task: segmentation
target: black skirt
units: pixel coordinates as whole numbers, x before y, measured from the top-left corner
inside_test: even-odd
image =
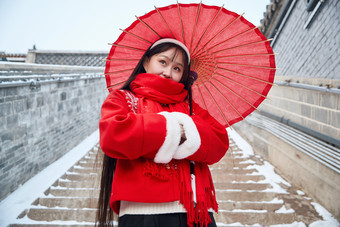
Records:
[[[174,213],[172,214],[167,214],[145,215],[124,215],[121,217],[119,217],[119,222],[118,227],[187,227],[187,214],[185,213]],[[216,227],[216,224],[212,213],[209,213],[210,217],[211,217],[212,223],[209,224],[208,227]],[[199,225],[194,225],[195,227],[197,226],[199,227]]]

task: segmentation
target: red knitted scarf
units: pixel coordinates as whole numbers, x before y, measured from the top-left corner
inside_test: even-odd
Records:
[[[206,226],[211,220],[207,209],[213,208],[217,212],[218,206],[216,201],[215,192],[210,172],[208,166],[202,163],[196,163],[195,166],[196,192],[196,205],[193,201],[193,192],[191,187],[190,160],[174,160],[167,164],[155,164],[152,160],[148,160],[145,165],[144,174],[157,180],[166,181],[171,177],[179,177],[180,181],[180,202],[187,211],[188,220],[187,221],[189,226],[192,227],[194,223],[198,223],[202,226]],[[138,75],[137,76],[130,86],[134,95],[138,97],[138,104],[137,113],[157,113],[165,110],[165,106],[167,107],[169,112],[175,111],[189,114],[188,103],[186,102],[187,92],[184,88],[183,84],[175,82],[171,80],[163,78],[157,75],[143,73]]]

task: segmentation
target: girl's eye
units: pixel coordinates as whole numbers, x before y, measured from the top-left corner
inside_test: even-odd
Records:
[[[178,67],[175,67],[174,70],[180,72],[182,70]]]
[[[166,61],[162,60],[158,61],[163,65],[167,64],[166,63]]]

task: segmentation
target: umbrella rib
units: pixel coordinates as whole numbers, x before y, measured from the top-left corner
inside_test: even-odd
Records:
[[[203,85],[207,91],[210,97],[213,101],[217,107],[224,120],[225,120],[228,125],[229,128],[230,126],[230,125],[226,117],[222,111],[220,107],[216,101],[213,97],[211,93],[208,88],[207,88],[205,84],[203,84]]]
[[[193,39],[195,35],[196,27],[197,25],[200,12],[202,3],[202,1],[201,1],[197,10],[196,15],[197,13],[196,20],[194,26],[194,28],[191,40],[190,49],[190,53],[191,53],[193,41]]]
[[[113,46],[120,47],[130,49],[138,51],[145,52],[146,50],[133,47],[129,46],[122,45],[113,43],[111,44],[109,44]]]
[[[221,85],[230,91],[235,95],[240,98],[244,101],[249,105],[255,109],[257,110],[258,109],[254,106],[241,96],[235,92],[235,91],[221,83]]]
[[[216,38],[223,32],[228,28],[234,23],[242,17],[244,13],[240,15],[228,24],[219,32],[213,37],[201,48],[199,49],[201,50],[205,48],[208,44]]]
[[[132,36],[137,38],[150,44],[151,44],[153,43],[139,36],[125,30],[121,29],[120,28],[121,31]]]
[[[263,97],[267,97],[261,93],[258,92],[238,82],[223,75],[219,73],[215,73],[218,75],[224,78],[225,79],[226,79],[235,83],[247,89],[248,90],[253,92]],[[213,78],[213,79],[219,81],[221,83],[219,80],[214,77]]]
[[[186,45],[185,35],[184,34],[184,30],[183,23],[180,11],[180,9],[178,1],[177,2],[177,6],[179,18],[180,19],[182,32],[183,40],[184,45]]]
[[[224,70],[241,76],[247,77],[261,82],[262,82],[272,85],[274,84],[272,83],[268,81],[267,81],[251,76],[240,73],[234,71],[219,67],[216,68],[219,69]]]
[[[260,68],[272,70],[277,69],[277,68],[270,67],[264,66],[253,65],[243,64],[232,63],[224,62],[219,62],[216,64],[227,65],[232,65],[241,66],[255,68]]]
[[[154,33],[160,38],[162,37],[151,27],[141,19],[140,18],[136,16],[137,19],[149,29]]]
[[[242,32],[227,39],[218,43],[211,47],[206,50],[211,50],[222,44],[227,42],[238,37],[247,33],[256,29],[258,27],[254,27],[252,28]],[[198,54],[198,58],[200,56],[202,52]],[[195,57],[197,56],[196,54]]]
[[[104,75],[110,75],[124,72],[130,71],[134,69],[135,68],[132,68],[123,70],[108,72],[109,73],[104,73]]]
[[[271,40],[269,39],[265,40],[263,40],[252,42],[239,45],[231,47],[217,51],[211,53],[214,54],[218,53],[228,50],[235,49],[243,47],[257,44],[269,41]]]
[[[122,84],[126,82],[127,81],[124,81],[117,83],[106,88],[109,89]]]
[[[243,120],[244,118],[242,115],[236,108],[222,92],[211,82],[210,83],[216,90],[229,104],[237,113]],[[226,86],[219,81],[215,79],[217,81],[223,86],[225,87]]]
[[[277,55],[274,53],[259,53],[257,54],[245,54],[233,55],[219,56],[215,57],[215,59],[226,58],[242,57],[246,57],[259,56],[264,56]]]
[[[199,86],[196,84],[197,89],[199,93],[201,99],[203,103],[205,109],[207,110],[207,106],[206,105],[202,94]]]
[[[207,28],[205,30],[203,34],[200,38],[197,44],[196,45],[196,46],[193,51],[193,53],[195,53],[196,50],[198,46],[209,29],[213,23],[216,19],[219,14],[222,10],[224,5],[222,5],[219,10],[215,15],[214,17]],[[194,54],[192,54],[194,55],[196,54]]]
[[[168,24],[162,15],[157,7],[155,5],[155,8],[158,13],[165,24],[171,34],[174,39],[175,39],[175,37],[170,28]]]

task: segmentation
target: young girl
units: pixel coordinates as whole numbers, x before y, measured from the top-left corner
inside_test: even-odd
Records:
[[[191,100],[191,86],[193,82],[193,77],[189,75],[190,63],[190,57],[188,49],[180,42],[174,39],[159,39],[148,49],[140,60],[132,74],[123,87],[110,93],[102,105],[102,114],[99,125],[100,131],[100,145],[104,155],[103,167],[97,224],[101,226],[107,226],[112,220],[112,211],[108,214],[109,204],[115,213],[119,214],[119,227],[132,226],[216,226],[212,213],[213,210],[217,211],[217,206],[214,188],[208,165],[218,162],[225,154],[229,145],[226,129],[220,124],[203,109]]]

